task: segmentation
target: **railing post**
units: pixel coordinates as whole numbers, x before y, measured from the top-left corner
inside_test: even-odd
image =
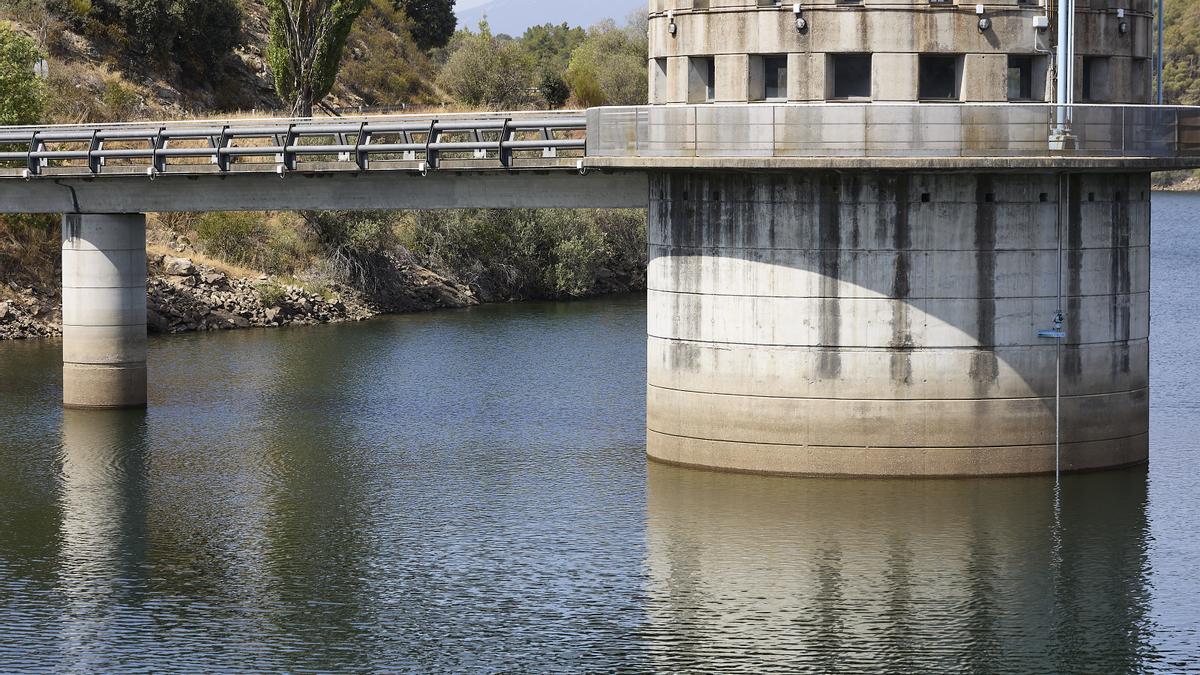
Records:
[[[166,155],[161,152],[167,148],[166,128],[160,126],[158,132],[153,136],[149,140],[152,151],[151,163],[154,173],[164,173],[166,169]]]
[[[215,162],[221,172],[226,172],[230,171],[232,157],[225,151],[231,143],[231,137],[229,131],[229,126],[225,125],[215,142]]]
[[[368,170],[369,166],[369,152],[364,148],[369,144],[370,138],[366,128],[366,122],[361,122],[359,131],[355,147],[355,160],[356,164],[360,170]]]
[[[30,141],[30,149],[28,157],[28,170],[31,175],[40,175],[43,164],[42,159],[34,156],[34,153],[40,152],[44,147],[44,143],[40,141],[39,134],[35,129]]]
[[[512,149],[507,147],[506,144],[510,139],[510,134],[513,133],[509,125],[511,118],[506,118],[500,132],[498,148],[498,156],[501,166],[505,168],[511,168],[512,164]]]
[[[426,142],[426,164],[429,169],[433,169],[437,168],[439,152],[431,146],[439,140],[440,133],[437,129],[438,121],[435,119],[430,122],[430,128]]]
[[[94,175],[100,173],[103,160],[94,153],[101,147],[101,142],[98,135],[100,130],[93,128],[89,146],[87,161],[89,171]]]
[[[297,169],[298,164],[297,153],[290,148],[297,142],[298,136],[295,131],[295,123],[289,124],[289,126],[281,145],[282,149],[282,164],[285,169],[289,171],[293,171]]]

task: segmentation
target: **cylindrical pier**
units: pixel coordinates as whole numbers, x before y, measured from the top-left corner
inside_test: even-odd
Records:
[[[1052,328],[1061,288],[1067,333],[1062,349],[1062,467],[1069,472],[1144,462],[1148,454],[1149,178],[1144,174],[1089,174],[1069,177],[1060,221],[1060,176],[1053,174],[814,172],[792,173],[660,173],[651,178],[649,301],[648,451],[651,458],[684,465],[769,473],[902,476],[1026,474],[1055,471],[1057,340],[1039,337],[1039,330]]]
[[[139,214],[100,215],[96,214],[68,214],[63,218],[63,403],[67,408],[124,408],[145,406],[147,402],[146,268],[145,217]]]

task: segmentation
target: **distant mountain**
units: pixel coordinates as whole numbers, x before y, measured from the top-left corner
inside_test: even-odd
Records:
[[[530,26],[548,23],[559,24],[565,22],[573,26],[586,27],[605,19],[613,19],[620,24],[633,11],[647,8],[648,0],[491,0],[475,6],[470,5],[458,11],[459,26],[474,30],[485,15],[493,33],[506,33],[518,38]]]

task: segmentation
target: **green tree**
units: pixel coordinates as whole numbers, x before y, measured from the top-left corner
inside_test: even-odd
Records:
[[[149,67],[161,71],[167,71],[178,63],[184,75],[198,81],[210,80],[217,75],[224,59],[241,42],[242,16],[239,0],[47,0],[46,8],[51,14],[64,20],[79,30],[86,30],[89,24],[117,27],[119,39],[109,41],[110,46],[129,51],[139,68]]]
[[[1181,105],[1200,105],[1200,3],[1193,0],[1166,0],[1164,16],[1166,28],[1164,36],[1165,47],[1163,84],[1165,103]]]
[[[564,23],[559,25],[545,24],[528,28],[521,39],[521,43],[541,69],[538,89],[542,96],[551,106],[560,107],[566,103],[572,93],[564,77],[572,52],[586,39],[587,33],[583,28],[573,28]]]
[[[402,10],[414,23],[412,35],[418,46],[425,51],[446,46],[455,32],[457,25],[457,19],[454,12],[455,0],[393,0],[396,8]]]
[[[214,77],[220,71],[222,60],[240,44],[242,37],[242,13],[236,0],[175,0],[172,10],[175,25],[175,43],[178,59],[186,75],[200,81]]]
[[[128,35],[130,48],[136,55],[150,58],[157,62],[166,60],[170,53],[176,26],[168,0],[117,0],[115,6],[121,21]]]
[[[646,67],[648,56],[648,44],[646,38],[646,14],[642,12],[632,16],[625,27],[619,27],[612,21],[603,22],[589,29],[586,39],[571,55],[565,78],[571,89],[572,97],[583,107],[607,105],[638,105],[647,103]]]
[[[530,106],[536,98],[536,70],[530,55],[517,41],[501,41],[491,33],[487,23],[483,20],[478,27],[481,32],[459,31],[451,45],[451,54],[441,73],[439,81],[443,89],[461,102],[469,105],[499,108],[517,108]]]
[[[32,40],[12,29],[8,24],[0,23],[0,125],[16,125],[31,124],[38,121],[43,111],[44,92],[42,83],[33,70],[42,55]]]
[[[292,115],[304,117],[311,116],[313,106],[327,95],[334,85],[346,41],[354,22],[366,5],[368,0],[267,0],[270,11],[270,41],[268,49],[268,60],[273,71],[277,93],[286,102],[290,104]]]

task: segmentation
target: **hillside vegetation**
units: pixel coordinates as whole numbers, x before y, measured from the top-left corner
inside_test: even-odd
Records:
[[[493,34],[486,23],[455,30],[451,0],[173,0],[0,0],[0,124],[73,123],[284,114],[310,106],[317,115],[376,110],[513,109],[644,102],[645,15],[622,27],[609,22],[586,29],[557,25],[538,26],[519,37]],[[436,279],[440,287],[465,289],[467,301],[578,297],[644,288],[645,215],[637,212],[577,211],[473,211],[440,213],[356,213],[151,214],[151,251],[190,258],[232,275],[267,276],[266,286],[293,285],[321,296],[350,291],[381,312],[444,304],[412,302],[412,284]],[[45,310],[57,293],[59,225],[55,216],[0,217],[0,304],[20,292],[27,302]],[[292,34],[279,22],[283,12],[317,6],[342,18],[343,26],[307,25],[305,35]],[[312,63],[297,62],[290,40],[319,41],[324,52]]]

